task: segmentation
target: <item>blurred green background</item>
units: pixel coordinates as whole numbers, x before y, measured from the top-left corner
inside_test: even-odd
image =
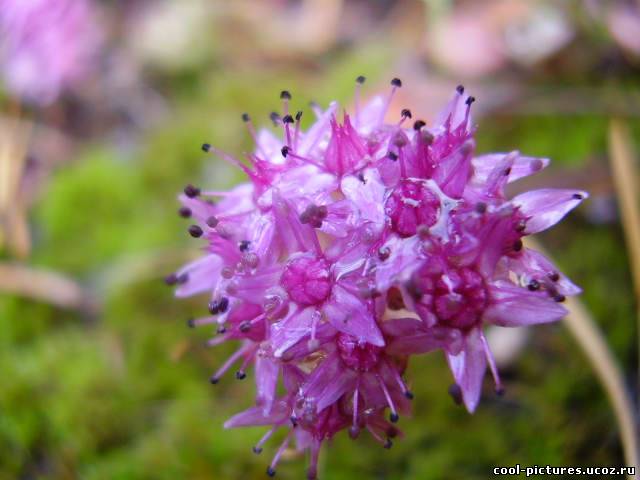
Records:
[[[214,388],[207,379],[234,346],[206,349],[207,329],[188,330],[185,319],[203,311],[204,298],[177,301],[161,279],[196,253],[200,243],[187,237],[185,221],[178,217],[176,195],[187,182],[224,189],[243,178],[199,149],[204,140],[236,154],[253,148],[239,116],[248,111],[256,124],[268,125],[268,112],[279,108],[279,91],[292,91],[294,108],[308,109],[308,102],[351,104],[355,77],[366,74],[365,95],[387,90],[390,77],[399,76],[405,83],[393,112],[408,106],[428,121],[460,82],[476,96],[479,152],[516,150],[553,159],[549,170],[518,187],[580,187],[591,192],[592,198],[558,227],[540,238],[565,272],[585,290],[582,299],[596,319],[625,374],[629,389],[636,393],[637,339],[633,288],[608,160],[608,130],[611,117],[622,118],[637,140],[640,129],[640,52],[621,35],[613,10],[624,7],[640,26],[637,2],[506,1],[227,1],[201,0],[115,1],[96,2],[106,36],[100,66],[93,76],[46,108],[26,108],[22,117],[34,122],[21,189],[31,246],[28,256],[5,242],[0,263],[0,437],[0,479],[219,479],[262,478],[277,442],[271,442],[260,457],[250,452],[262,429],[222,430],[224,419],[251,404],[252,375],[242,383],[226,378]],[[321,479],[490,479],[493,466],[530,465],[624,465],[621,446],[610,405],[582,351],[561,323],[532,329],[516,339],[499,339],[507,395],[495,397],[489,379],[477,414],[469,415],[446,395],[451,376],[440,353],[414,359],[408,374],[415,396],[413,418],[400,421],[406,436],[387,452],[365,436],[354,442],[342,433],[321,453]],[[306,460],[291,452],[279,466],[278,479],[303,478]]]

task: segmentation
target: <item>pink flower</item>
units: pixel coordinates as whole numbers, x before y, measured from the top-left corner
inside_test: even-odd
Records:
[[[443,350],[456,382],[450,392],[472,412],[477,407],[487,365],[500,392],[503,388],[483,330],[485,325],[516,326],[555,321],[565,316],[564,299],[581,291],[540,254],[523,247],[522,237],[550,228],[588,196],[584,191],[539,189],[508,200],[503,190],[508,183],[540,171],[549,161],[523,156],[516,152],[475,156],[474,129],[470,114],[474,100],[459,86],[438,122],[429,126],[419,119],[407,126],[413,114],[405,108],[396,124],[382,123],[393,95],[402,82],[394,78],[390,95],[378,98],[339,121],[335,102],[325,112],[315,107],[316,121],[306,132],[300,128],[301,113],[289,114],[290,92],[282,92],[283,112],[270,116],[283,133],[280,138],[267,131],[256,132],[248,115],[242,116],[257,145],[247,165],[205,143],[202,148],[243,169],[250,181],[228,192],[208,192],[189,185],[181,196],[180,215],[192,218],[189,234],[206,239],[206,255],[166,278],[168,283],[177,285],[177,296],[209,292],[209,315],[190,321],[190,325],[216,325],[212,346],[227,341],[239,342],[239,348],[210,379],[215,384],[237,363],[236,378],[243,379],[253,364],[256,387],[256,405],[228,420],[226,427],[265,425],[271,428],[254,449],[258,453],[276,429],[285,428],[289,432],[266,471],[272,476],[283,451],[292,440],[312,454],[308,477],[314,479],[321,442],[346,429],[354,439],[365,429],[386,448],[400,432],[395,425],[401,415],[409,414],[411,394],[403,377],[410,355]],[[277,397],[278,383],[283,384],[285,393]]]
[[[0,62],[6,88],[13,94],[29,102],[45,105],[54,101],[62,91],[69,88],[86,76],[93,66],[94,58],[100,43],[101,35],[93,5],[87,0],[0,0]]]

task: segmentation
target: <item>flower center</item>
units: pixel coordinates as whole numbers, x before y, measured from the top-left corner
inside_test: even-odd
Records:
[[[287,292],[292,300],[300,305],[305,306],[315,305],[324,301],[329,295],[331,291],[331,282],[329,266],[326,260],[312,256],[303,256],[292,259],[288,262],[285,268],[280,281],[281,285]]]
[[[362,372],[367,372],[377,365],[383,347],[376,346],[365,342],[360,342],[354,337],[350,335],[341,333],[338,336],[337,344],[339,353],[345,364],[351,369]]]
[[[488,303],[488,295],[481,275],[469,268],[449,269],[442,273],[433,273],[429,276],[422,277],[419,282],[419,289],[423,299],[428,298],[432,301],[432,308],[439,322],[450,327],[467,330],[481,323],[483,313]]]
[[[429,227],[433,225],[437,222],[438,214],[440,203],[439,199],[430,189],[420,182],[416,182],[409,180],[405,180],[396,188],[386,201],[385,208],[385,212],[391,220],[393,229],[401,236],[406,237],[411,236],[416,234],[418,226],[425,225]]]

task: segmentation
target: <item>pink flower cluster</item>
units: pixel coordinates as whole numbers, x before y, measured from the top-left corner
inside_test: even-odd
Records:
[[[242,116],[257,146],[245,164],[207,144],[202,147],[244,170],[250,181],[227,192],[203,191],[189,184],[185,189],[179,214],[194,219],[188,233],[206,240],[206,255],[166,278],[180,297],[206,292],[210,293],[209,315],[189,321],[191,326],[214,325],[218,334],[208,343],[238,342],[239,348],[210,379],[215,385],[236,365],[236,378],[243,379],[252,364],[257,392],[255,405],[227,421],[225,427],[268,426],[267,432],[253,449],[258,454],[272,434],[281,428],[288,431],[266,472],[274,476],[277,462],[291,440],[310,453],[309,478],[315,478],[320,444],[345,428],[353,439],[366,431],[387,449],[400,432],[396,426],[401,415],[409,414],[412,395],[403,376],[410,355],[442,350],[455,378],[451,393],[472,412],[478,403],[487,365],[499,391],[503,388],[483,330],[487,324],[510,327],[556,321],[565,315],[564,298],[580,292],[544,255],[523,246],[522,237],[551,227],[588,196],[584,191],[541,189],[506,199],[505,185],[544,168],[549,161],[512,152],[476,156],[470,112],[473,100],[460,85],[438,121],[428,126],[405,109],[396,123],[383,123],[394,93],[402,83],[393,78],[391,93],[360,108],[357,100],[364,77],[358,77],[355,113],[339,115],[336,102],[324,111],[314,105],[315,123],[303,133],[300,124],[302,112],[289,112],[290,93],[282,91],[283,113],[270,115],[282,133],[282,139],[267,130],[256,132],[248,115]]]
[[[0,65],[5,85],[10,92],[28,102],[44,105],[53,102],[64,89],[68,88],[85,76],[90,69],[101,40],[101,35],[93,4],[88,0],[0,0]]]

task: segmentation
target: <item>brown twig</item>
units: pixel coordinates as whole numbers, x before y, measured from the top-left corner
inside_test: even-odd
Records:
[[[622,372],[602,333],[590,313],[580,301],[574,298],[567,298],[567,306],[569,313],[564,320],[564,324],[568,329],[584,352],[592,366],[610,401],[620,434],[626,465],[635,467],[637,473],[640,468],[636,416],[632,400],[625,385]],[[547,254],[538,242],[530,238],[526,238],[528,246]],[[628,475],[629,479],[637,478],[636,475]]]
[[[75,281],[59,273],[50,270],[38,269],[15,263],[0,263],[0,291],[43,301],[65,309],[81,310],[90,313],[96,312],[97,304],[92,295],[84,289]]]

